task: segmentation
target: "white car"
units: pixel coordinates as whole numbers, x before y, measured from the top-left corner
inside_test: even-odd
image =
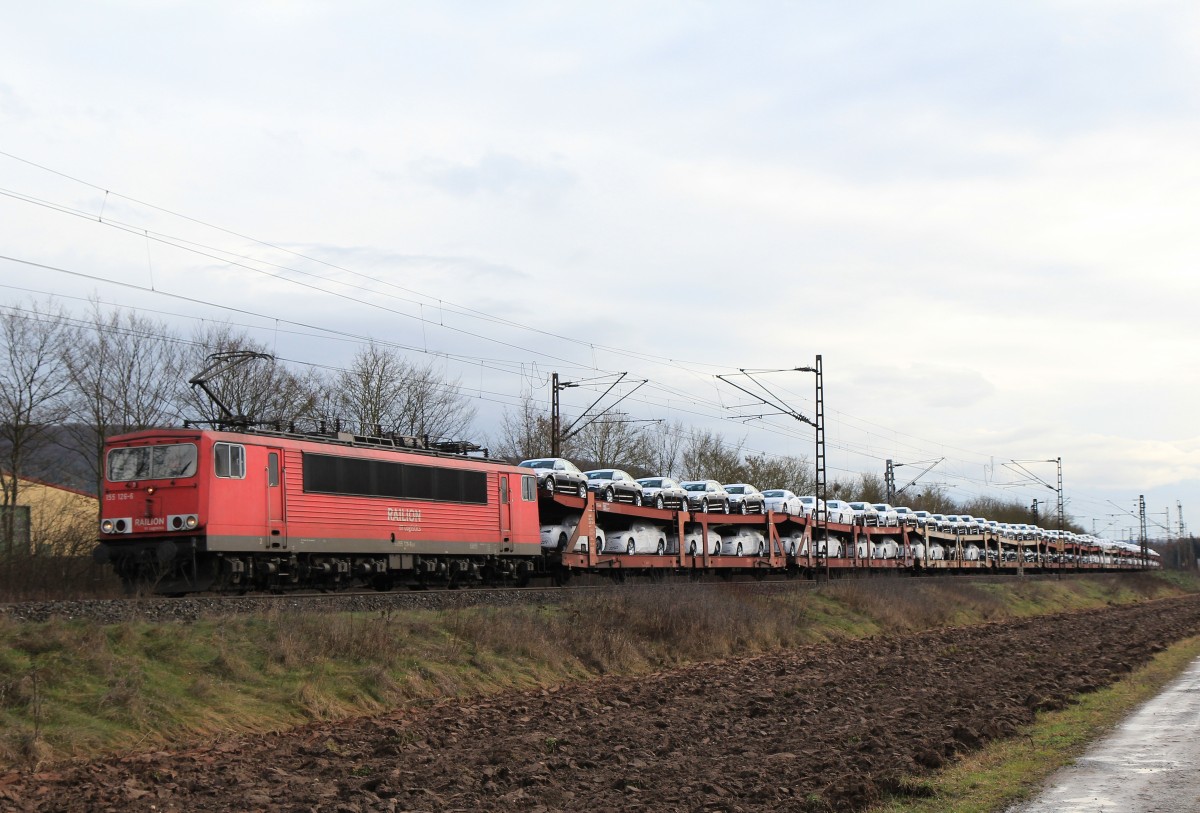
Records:
[[[963,546],[962,555],[964,561],[978,561],[980,558],[980,548],[973,543]]]
[[[878,545],[873,541],[861,537],[856,545],[857,554],[858,558],[863,559],[872,558],[870,559],[881,558],[878,549]]]
[[[807,546],[803,531],[797,530],[793,530],[789,534],[780,536],[780,541],[785,554],[791,556],[807,556],[808,553]]]
[[[872,504],[864,501],[853,501],[848,503],[852,510],[854,523],[866,526],[879,526],[881,523],[881,518],[878,512]]]
[[[803,508],[803,513],[805,516],[814,517],[814,511],[819,503],[821,507],[826,507],[825,501],[818,501],[817,497],[809,495],[799,497]]]
[[[762,492],[765,499],[765,510],[776,513],[798,516],[804,512],[804,505],[799,497],[789,490],[781,489],[767,489]]]
[[[817,555],[832,558],[839,558],[842,554],[842,542],[836,537],[831,536],[824,538],[816,538],[814,542],[814,547]]]
[[[853,523],[854,515],[853,510],[847,502],[837,499],[826,500],[825,508],[828,518],[828,522],[848,525]]]
[[[945,548],[940,544],[935,542],[935,543],[930,544],[928,554],[928,559],[932,561],[937,560],[945,560]]]
[[[898,540],[892,537],[884,537],[876,542],[876,557],[883,559],[894,559],[899,558],[902,550]]]
[[[540,527],[541,537],[541,546],[544,551],[564,551],[568,542],[580,520],[580,515],[568,515],[563,517],[560,523],[544,525]]]
[[[754,528],[742,526],[737,528],[734,533],[723,535],[721,543],[721,555],[746,556],[766,556],[766,539],[762,532]]]
[[[608,531],[606,546],[615,552],[622,552],[628,555],[643,554],[651,554],[662,555],[667,552],[667,535],[664,529],[646,522],[633,522],[628,529],[620,530],[612,530]]]
[[[901,524],[899,515],[896,509],[890,505],[885,503],[872,504],[879,516],[881,526],[897,527]]]
[[[896,513],[900,524],[904,526],[913,527],[918,527],[920,524],[920,518],[917,512],[906,506],[898,506],[893,509]],[[927,515],[929,512],[922,512]]]
[[[702,525],[698,524],[689,524],[684,531],[683,549],[687,555],[698,556],[703,555]],[[707,535],[708,551],[709,555],[718,555],[721,549],[722,539],[720,534],[710,529]]]

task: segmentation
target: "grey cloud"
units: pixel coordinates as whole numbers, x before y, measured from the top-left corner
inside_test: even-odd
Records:
[[[418,180],[455,196],[468,197],[482,193],[500,196],[514,196],[527,199],[535,203],[552,203],[578,182],[573,174],[559,167],[531,162],[507,154],[489,153],[474,164],[454,163],[438,159],[428,159],[410,164],[410,173]]]

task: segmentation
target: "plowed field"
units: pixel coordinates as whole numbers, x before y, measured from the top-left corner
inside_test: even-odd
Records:
[[[308,726],[282,734],[248,737],[187,751],[148,753],[40,773],[0,776],[0,809],[72,811],[406,811],[589,810],[708,811],[855,810],[897,787],[901,777],[926,772],[991,738],[1009,736],[1038,710],[1061,707],[1074,695],[1112,683],[1173,641],[1200,633],[1200,597],[1186,597],[1092,612],[823,645],[775,655],[711,663],[635,678],[606,678],[560,689],[411,709],[382,717]]]

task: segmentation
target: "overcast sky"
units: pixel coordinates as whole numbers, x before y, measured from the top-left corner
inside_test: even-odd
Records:
[[[139,308],[190,331],[198,319],[236,322],[287,359],[346,366],[366,335],[435,360],[477,400],[482,434],[527,390],[548,405],[550,371],[576,381],[619,371],[652,381],[624,402],[635,417],[679,419],[744,440],[748,449],[812,456],[811,432],[793,419],[731,420],[746,399],[713,374],[825,363],[830,473],[881,472],[887,457],[906,464],[946,457],[924,480],[945,483],[953,496],[1054,500],[1052,490],[1020,481],[1006,461],[1062,458],[1069,513],[1111,536],[1135,525],[1136,496],[1146,494],[1152,529],[1178,501],[1200,522],[1200,432],[1196,429],[1200,227],[1200,7],[1187,2],[456,3],[128,2],[4,2],[0,66],[0,255],[92,276],[95,280],[0,259],[0,305],[26,302],[34,290]],[[764,378],[800,412],[812,416],[812,376],[796,372]],[[583,389],[564,392],[564,409],[582,409],[595,395]],[[1026,468],[1053,484],[1055,465],[1035,462]]]

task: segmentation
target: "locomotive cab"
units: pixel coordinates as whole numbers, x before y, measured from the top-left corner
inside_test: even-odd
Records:
[[[206,554],[232,540],[259,550],[285,550],[288,546],[284,520],[281,450],[244,442],[244,436],[191,430],[156,430],[113,437],[107,443],[97,559],[111,563],[128,588],[136,584],[151,586],[157,592],[168,593],[210,589],[217,575],[218,560]]]

